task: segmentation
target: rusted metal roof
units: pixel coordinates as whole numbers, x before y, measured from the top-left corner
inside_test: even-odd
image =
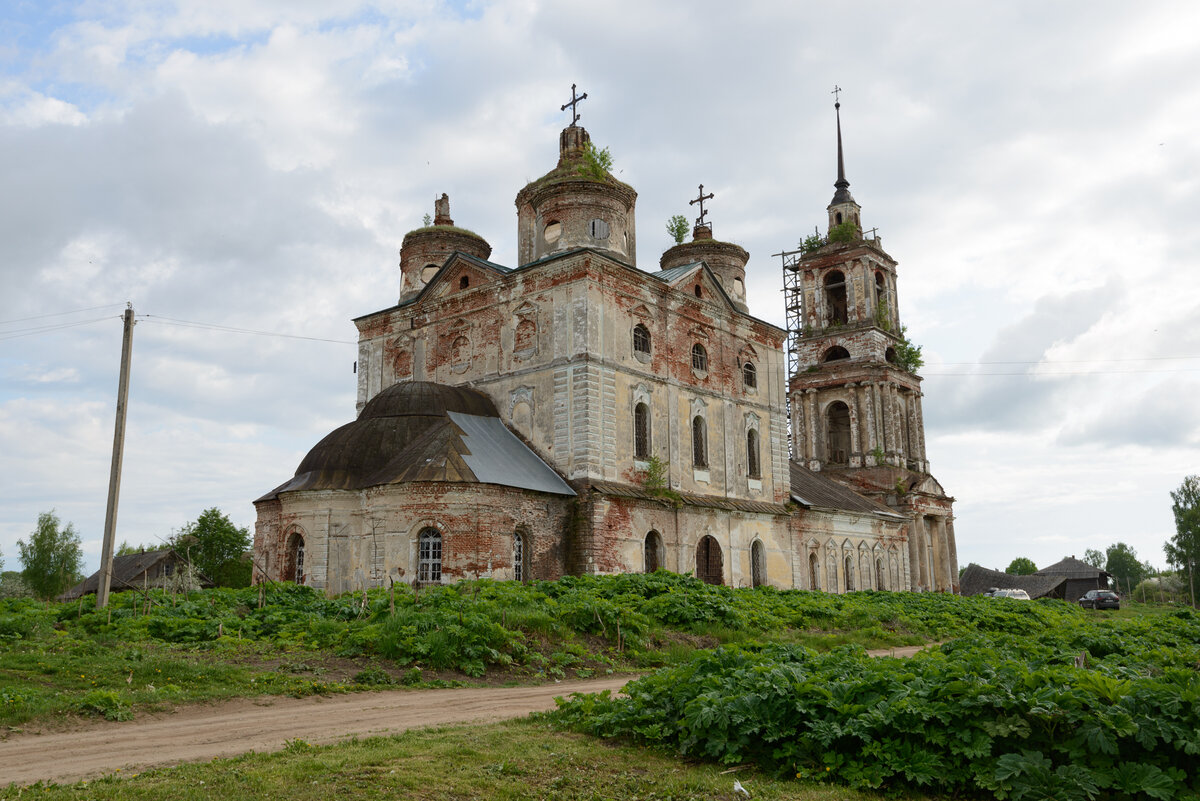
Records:
[[[794,461],[789,461],[791,490],[791,496],[794,501],[803,506],[870,514],[897,519],[907,519],[888,507],[861,495],[835,481],[810,470]]]
[[[256,501],[271,500],[283,492],[322,489],[354,490],[372,486],[423,481],[487,483],[564,495],[575,494],[563,479],[504,426],[489,396],[468,387],[454,387],[428,382],[400,382],[378,394],[363,409],[358,419],[331,432],[306,455],[293,478]]]
[[[703,495],[691,493],[678,493],[681,501],[685,505],[762,514],[785,515],[791,513],[786,505],[766,502],[737,499],[719,496]],[[592,489],[603,494],[622,497],[656,501],[662,503],[670,503],[669,499],[636,486],[611,482],[596,481],[589,484]]]

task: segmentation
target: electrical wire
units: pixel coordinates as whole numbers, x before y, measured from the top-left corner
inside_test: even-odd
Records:
[[[107,316],[86,320],[25,329],[20,329],[0,333],[0,340],[4,340],[47,333],[90,324],[106,320],[121,319],[120,317],[114,317],[108,314]]]
[[[12,323],[48,318],[49,317],[62,316],[118,306],[123,305],[119,303],[110,303],[97,306],[74,310],[61,312],[51,313],[22,318],[0,321],[0,325],[6,325]]]
[[[356,345],[356,341],[332,339],[249,329],[184,320],[157,315],[146,314],[137,316],[142,320],[180,327],[220,331],[230,333],[248,334],[262,336],[268,336],[331,343]]]

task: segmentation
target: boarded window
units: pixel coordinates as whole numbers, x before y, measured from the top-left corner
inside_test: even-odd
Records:
[[[886,590],[885,572],[882,558],[877,558],[875,563],[876,581],[875,589],[880,590]]]
[[[692,426],[693,461],[694,467],[705,468],[708,466],[706,421],[700,416],[693,417]]]
[[[470,343],[467,337],[463,336],[459,336],[454,339],[451,349],[451,364],[453,369],[457,372],[461,372],[466,370],[470,363]]]
[[[714,538],[706,535],[698,543],[696,555],[696,577],[708,584],[723,585],[723,564],[721,548]]]
[[[608,223],[601,219],[594,219],[590,221],[589,230],[590,236],[595,239],[603,240],[609,238],[610,230]]]
[[[699,343],[695,343],[692,348],[691,352],[692,366],[693,369],[700,372],[707,372],[708,368],[708,359],[706,350],[703,345]]]
[[[848,319],[847,302],[847,293],[844,275],[841,271],[833,270],[826,274],[824,281],[826,308],[826,325],[845,325]]]
[[[650,415],[648,405],[644,403],[639,403],[635,405],[634,416],[634,454],[636,459],[642,460],[649,459],[651,452],[650,423]]]
[[[544,241],[548,244],[553,244],[561,237],[562,227],[558,221],[550,221],[545,226],[543,234]]]
[[[644,546],[644,572],[650,573],[655,571],[661,567],[661,561],[660,556],[662,545],[661,537],[657,531],[651,530],[646,536]]]
[[[651,350],[651,340],[650,333],[646,326],[639,323],[633,328],[633,348],[635,353],[650,354]]]
[[[751,550],[751,562],[752,584],[755,587],[761,586],[766,583],[766,572],[765,549],[761,541],[756,540],[752,545]]]
[[[757,479],[761,477],[760,457],[759,448],[759,436],[756,429],[750,429],[747,433],[747,469],[749,477]]]
[[[747,361],[743,365],[742,371],[744,386],[750,389],[756,388],[757,384],[757,371],[755,365],[751,362]]]
[[[442,571],[442,536],[438,530],[429,526],[419,533],[418,580],[423,583],[430,582],[440,582]]]
[[[837,401],[829,405],[826,414],[827,419],[826,434],[826,463],[841,465],[848,464],[851,440],[849,407],[843,402]]]

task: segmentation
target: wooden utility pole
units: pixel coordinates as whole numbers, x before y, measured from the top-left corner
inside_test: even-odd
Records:
[[[134,309],[128,303],[123,318],[124,326],[113,449],[99,579],[96,595],[96,608],[104,608],[108,602],[111,582],[116,522],[123,457],[123,451],[134,319]]]

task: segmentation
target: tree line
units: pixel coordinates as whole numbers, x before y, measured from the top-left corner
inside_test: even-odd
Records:
[[[0,553],[0,597],[29,596],[45,599],[52,599],[84,580],[81,538],[71,522],[64,524],[52,509],[39,515],[36,528],[27,538],[17,542],[21,571],[3,571],[4,559]],[[248,553],[251,546],[251,535],[246,527],[238,527],[218,508],[209,508],[159,544],[146,546],[122,542],[115,552],[116,556],[171,548],[191,564],[194,569],[218,586],[244,587],[250,584],[252,565]]]

